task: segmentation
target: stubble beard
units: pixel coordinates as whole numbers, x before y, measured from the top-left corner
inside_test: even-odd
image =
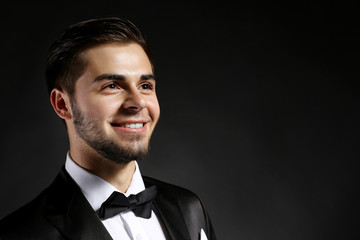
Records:
[[[101,123],[94,120],[87,116],[80,110],[75,101],[72,101],[71,106],[72,106],[74,122],[75,129],[79,137],[85,141],[88,145],[104,158],[115,163],[120,164],[125,164],[130,162],[134,160],[140,160],[144,158],[148,153],[149,149],[149,143],[142,143],[141,140],[142,136],[137,135],[131,136],[126,144],[117,143],[115,140],[105,135],[103,131],[101,131]]]

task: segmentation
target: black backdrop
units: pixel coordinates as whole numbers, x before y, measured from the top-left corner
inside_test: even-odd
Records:
[[[1,106],[0,217],[9,213],[34,197],[51,182],[64,162],[68,146],[65,128],[51,108],[46,91],[44,76],[44,66],[47,50],[57,34],[70,24],[93,17],[118,16],[130,19],[142,30],[154,54],[158,82],[157,89],[162,112],[160,121],[153,138],[150,155],[140,163],[142,173],[189,188],[201,197],[210,214],[219,239],[302,239],[353,239],[357,236],[358,202],[357,198],[359,111],[357,82],[359,78],[359,6],[350,3],[318,4],[309,1],[296,4],[231,4],[224,1],[209,3],[178,1],[165,2],[138,1],[134,3],[118,1],[94,1],[74,2],[59,1],[40,4],[12,2],[1,8]]]

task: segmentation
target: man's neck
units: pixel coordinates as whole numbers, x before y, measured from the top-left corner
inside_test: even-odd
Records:
[[[103,179],[112,185],[120,191],[120,192],[125,193],[130,185],[132,178],[136,168],[136,164],[134,160],[128,163],[121,164],[115,163],[109,160],[96,155],[82,154],[76,151],[71,151],[71,148],[69,153],[71,158],[76,164],[97,176]]]

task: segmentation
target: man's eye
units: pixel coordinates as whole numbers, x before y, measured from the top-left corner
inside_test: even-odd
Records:
[[[104,88],[105,89],[118,89],[119,87],[120,86],[116,83],[111,83],[107,84]]]
[[[147,90],[152,90],[153,88],[152,84],[148,83],[145,83],[141,85],[141,88]]]
[[[119,91],[121,88],[118,83],[114,82],[113,83],[109,83],[103,86],[102,89],[103,91],[108,92],[112,92]]]
[[[107,88],[115,89],[117,87],[115,83],[114,83],[107,85]]]

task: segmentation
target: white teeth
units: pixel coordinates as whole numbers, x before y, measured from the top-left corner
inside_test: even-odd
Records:
[[[128,124],[125,124],[125,128],[132,128],[130,129],[142,128],[144,124],[142,123],[132,123]]]

